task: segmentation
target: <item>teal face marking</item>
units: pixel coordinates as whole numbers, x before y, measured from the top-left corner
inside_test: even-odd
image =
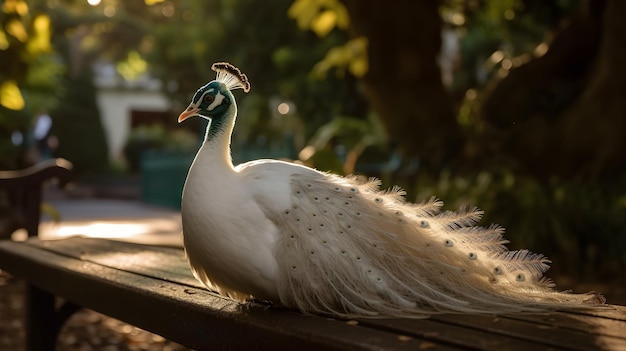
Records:
[[[217,81],[212,81],[196,91],[189,106],[179,117],[180,122],[192,116],[199,116],[210,120],[210,124],[205,137],[206,140],[211,139],[220,134],[224,131],[228,120],[234,118],[235,112],[232,108],[234,105],[234,97],[225,84]]]
[[[192,99],[192,103],[197,107],[199,115],[213,119],[218,119],[224,116],[232,102],[232,94],[228,90],[224,84],[216,81],[212,81],[204,86],[197,90]]]

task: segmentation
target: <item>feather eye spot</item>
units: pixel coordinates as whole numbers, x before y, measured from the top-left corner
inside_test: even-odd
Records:
[[[337,192],[341,192],[341,188],[340,187],[336,187],[333,189]]]
[[[423,220],[421,221],[420,222],[420,227],[424,228],[428,228],[429,227],[429,223],[427,221]]]
[[[307,186],[308,188],[312,188],[312,184],[308,183]]]
[[[501,275],[503,272],[502,268],[498,266],[499,267],[495,267],[493,270],[494,274],[499,275]]]
[[[329,242],[326,240],[322,240],[323,245],[324,244],[327,244]]]
[[[339,212],[338,215],[339,216],[343,216],[344,215],[343,212]]]
[[[307,227],[307,230],[309,233],[313,231],[313,229],[309,227],[308,229]]]
[[[360,262],[361,258],[360,256],[356,256],[355,258],[358,262],[359,260]]]
[[[403,216],[403,213],[400,211],[396,211],[395,214],[397,216]]]
[[[315,213],[310,214],[314,217],[317,217],[317,214]]]
[[[315,253],[314,249],[313,251],[312,249],[310,252],[311,255],[314,255]]]
[[[344,250],[340,250],[340,252],[342,255],[346,255],[348,253]]]
[[[295,235],[291,234],[293,235],[290,235],[290,237],[291,239],[295,239]]]
[[[285,210],[284,213],[284,214],[289,215],[290,213],[290,211],[289,210]]]
[[[376,277],[376,281],[378,282],[382,282],[382,278],[380,277]]]
[[[319,202],[319,197],[315,196],[314,198],[313,196],[313,200],[317,202]]]
[[[521,282],[525,281],[525,275],[520,273],[516,275],[516,281]]]
[[[350,188],[350,192],[353,193],[358,193],[359,192],[358,189],[354,188]]]
[[[362,215],[362,213],[358,211],[354,214],[358,217],[361,217]]]
[[[444,241],[444,245],[447,247],[453,247],[454,244],[453,244],[452,240],[447,239],[447,240]]]
[[[374,202],[378,204],[384,203],[383,202],[382,198],[378,197],[376,198],[375,198]]]
[[[330,201],[330,197],[325,197],[326,202],[327,201]]]
[[[300,222],[300,218],[296,218],[296,222]]]
[[[489,280],[490,283],[495,284],[497,281],[498,280],[494,277],[491,277]]]
[[[319,223],[321,224],[318,226],[323,227],[325,226],[324,223]]]
[[[477,259],[477,255],[474,253],[472,252],[468,254],[468,258],[471,260],[475,260]]]
[[[367,273],[372,273],[373,272],[372,269],[367,269]]]
[[[340,229],[339,234],[344,234],[344,232],[345,231],[341,230]]]
[[[291,266],[292,270],[296,270],[297,268],[297,266],[295,265],[293,265]]]
[[[296,190],[295,194],[296,192],[296,194],[300,194],[303,192],[300,190]]]
[[[349,229],[353,228],[352,227],[352,225],[348,224],[347,227]]]

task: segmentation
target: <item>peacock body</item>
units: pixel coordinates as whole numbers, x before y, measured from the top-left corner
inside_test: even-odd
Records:
[[[442,202],[434,198],[421,204],[405,203],[402,189],[379,190],[380,182],[374,179],[366,181],[324,173],[304,166],[275,160],[259,160],[233,166],[230,154],[230,139],[238,110],[231,90],[241,88],[247,93],[250,87],[246,76],[229,63],[213,64],[218,77],[196,92],[189,107],[180,115],[179,122],[196,115],[211,119],[205,139],[190,169],[183,192],[182,209],[184,244],[193,274],[208,288],[242,302],[252,298],[270,300],[309,313],[319,313],[350,317],[420,317],[439,312],[494,313],[597,306],[604,303],[604,298],[597,293],[577,294],[555,291],[553,282],[543,277],[550,261],[542,255],[523,250],[508,251],[501,226],[476,227],[482,214],[480,210],[441,211]]]

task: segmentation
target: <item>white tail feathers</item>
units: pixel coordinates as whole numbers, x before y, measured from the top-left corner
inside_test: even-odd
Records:
[[[336,315],[377,317],[388,316],[419,317],[438,312],[457,312],[490,313],[539,310],[555,308],[577,308],[604,303],[603,297],[595,293],[578,295],[554,291],[552,282],[542,276],[550,262],[545,256],[524,250],[508,251],[505,245],[508,241],[503,238],[504,229],[496,225],[485,227],[475,226],[483,212],[476,209],[463,209],[458,212],[440,212],[442,202],[433,198],[421,204],[404,203],[402,190],[397,188],[384,192],[378,190],[379,182],[374,180],[364,183],[327,174],[317,174],[292,175],[291,182],[293,207],[274,219],[282,232],[275,255],[282,273],[279,291],[282,303],[306,312],[327,313]]]

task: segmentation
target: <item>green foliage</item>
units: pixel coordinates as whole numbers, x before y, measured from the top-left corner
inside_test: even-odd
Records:
[[[185,130],[168,131],[163,125],[159,124],[141,126],[134,128],[130,135],[124,148],[124,153],[130,172],[138,172],[141,168],[141,160],[144,153],[148,151],[163,151],[172,153],[191,154],[197,149],[198,145],[195,136]]]
[[[317,128],[338,115],[364,116],[365,107],[357,90],[355,80],[334,77],[324,80],[313,80],[309,73],[314,65],[322,59],[329,49],[345,41],[346,33],[331,30],[322,40],[312,33],[294,30],[295,22],[286,15],[293,1],[287,0],[274,1],[270,6],[251,0],[241,0],[225,2],[213,1],[202,2],[189,0],[179,2],[176,7],[176,16],[158,21],[144,16],[142,20],[150,29],[143,40],[150,42],[142,56],[149,62],[151,72],[166,82],[177,82],[176,88],[167,91],[182,110],[187,105],[192,92],[215,76],[210,69],[211,63],[218,61],[228,61],[240,67],[248,76],[252,84],[252,91],[243,99],[238,99],[240,114],[234,139],[234,144],[253,141],[258,138],[279,139],[292,138],[297,149],[304,146],[302,141],[312,136]],[[276,105],[281,102],[291,103],[294,107],[281,127],[276,114]],[[167,5],[163,4],[152,5],[154,9]]]
[[[105,142],[91,85],[80,74],[99,56],[117,62],[118,72],[131,79],[146,71],[160,78],[176,109],[187,107],[192,92],[215,76],[209,67],[215,61],[228,61],[240,67],[252,81],[252,92],[244,98],[238,97],[240,114],[233,140],[234,151],[262,140],[269,149],[289,143],[297,150],[314,147],[310,161],[320,169],[351,173],[369,152],[388,155],[396,151],[363,97],[359,79],[374,70],[367,55],[374,42],[367,37],[351,37],[354,15],[338,0],[276,0],[269,4],[252,0],[105,1],[93,8],[85,2],[65,0],[54,2],[32,1],[52,20],[52,43],[63,59],[45,48],[46,31],[36,30],[34,4],[29,13],[3,12],[0,24],[0,59],[11,67],[0,72],[1,91],[18,105],[21,97],[26,107],[20,111],[0,107],[0,158],[15,158],[8,137],[13,130],[28,132],[34,112],[54,106],[60,93],[68,94],[53,114],[54,132],[60,139],[58,155],[68,157],[82,171],[96,171],[107,166]],[[626,185],[623,179],[606,183],[531,177],[502,146],[519,146],[520,140],[511,137],[504,145],[491,133],[489,122],[480,115],[485,92],[506,75],[545,53],[557,26],[581,6],[579,0],[512,0],[494,1],[448,0],[441,2],[440,12],[444,29],[459,35],[460,52],[454,63],[453,79],[449,88],[465,143],[454,172],[441,171],[436,164],[421,165],[416,183],[412,174],[387,174],[385,181],[404,179],[405,187],[421,199],[435,195],[446,200],[449,208],[472,203],[487,211],[485,222],[498,222],[506,226],[514,247],[522,246],[549,253],[559,264],[557,271],[588,276],[586,269],[601,267],[607,276],[624,270],[626,246],[623,237]],[[138,128],[131,136],[125,149],[132,170],[138,170],[140,154],[146,150],[192,149],[198,138],[166,131],[161,125]],[[524,133],[526,138],[551,138],[545,125],[548,118],[565,110],[571,101],[557,95],[546,98],[540,89],[538,95],[514,94],[532,106],[546,102],[559,108],[534,117],[539,121],[532,133]],[[451,132],[448,127],[437,129],[443,122],[433,116],[428,127],[414,133],[443,141]],[[392,101],[407,94],[407,88],[381,86],[377,89],[387,89],[387,96],[374,89],[367,90],[371,97]],[[8,20],[18,18],[32,44],[19,40],[19,30],[7,30]],[[381,120],[402,118],[402,114],[377,111]],[[572,86],[556,85],[552,91],[569,95]],[[292,107],[286,116],[276,111],[280,102]],[[415,56],[384,52],[396,61]],[[390,81],[401,73],[392,65],[388,69]],[[416,103],[403,111],[420,111],[425,108]],[[67,63],[69,79],[58,81]],[[337,156],[336,146],[345,147],[346,155]],[[394,44],[385,48],[403,50],[408,47]],[[526,116],[525,108],[509,112]],[[404,155],[404,161],[420,155]],[[532,143],[535,148],[543,149],[540,143]]]
[[[131,81],[141,77],[141,75],[145,74],[147,69],[147,63],[142,58],[137,51],[130,51],[127,58],[117,64],[117,70],[120,74],[123,77],[127,80]]]
[[[446,27],[460,36],[460,59],[450,90],[459,105],[457,121],[467,137],[463,158],[453,173],[421,169],[418,183],[409,185],[416,188],[422,199],[434,195],[442,197],[452,209],[465,203],[484,208],[487,217],[484,222],[498,222],[507,227],[507,236],[517,248],[526,247],[549,254],[555,261],[554,270],[578,278],[600,280],[604,277],[623,284],[626,278],[622,273],[626,265],[624,231],[624,201],[626,190],[623,174],[624,166],[616,166],[606,177],[594,177],[589,168],[603,160],[598,135],[607,139],[616,135],[610,128],[600,133],[590,134],[590,128],[598,129],[597,106],[592,106],[581,124],[580,137],[575,135],[576,121],[565,115],[580,98],[581,91],[590,80],[582,55],[563,55],[563,42],[588,54],[593,51],[586,40],[593,35],[593,26],[579,27],[566,39],[553,46],[555,34],[568,23],[581,22],[581,1],[540,1],[520,0],[484,2],[447,0],[440,11]],[[491,101],[492,105],[499,103],[498,110],[486,105],[485,100],[506,81],[507,89]],[[624,100],[617,94],[620,89],[606,89],[603,93],[607,100]],[[573,145],[583,145],[569,159],[561,151]],[[589,118],[594,118],[593,127],[589,127]],[[538,58],[546,58],[541,65]]]
[[[383,128],[377,117],[370,113],[367,119],[356,118],[352,117],[337,117],[326,124],[320,127],[310,141],[308,146],[300,152],[299,156],[300,160],[310,165],[319,169],[332,171],[341,174],[351,174],[355,173],[356,165],[359,158],[367,148],[372,147],[380,148],[385,146],[388,140]],[[329,152],[338,142],[347,149],[346,156],[341,167],[336,167],[337,163],[341,165],[339,158],[335,153]],[[331,164],[333,168],[326,168]]]
[[[547,253],[554,262],[553,274],[561,274],[582,279],[626,284],[626,277],[622,273],[626,268],[626,237],[616,234],[622,232],[626,224],[626,218],[623,214],[626,208],[626,178],[616,184],[584,183],[569,180],[555,179],[549,184],[543,184],[531,177],[513,174],[509,169],[495,172],[480,172],[473,176],[454,176],[445,170],[437,177],[431,177],[421,174],[412,192],[420,202],[435,195],[445,201],[447,210],[467,206],[477,206],[486,213],[480,224],[498,223],[505,227],[511,248],[529,248],[535,251]]]
[[[301,30],[312,30],[320,37],[324,37],[330,33],[335,27],[346,30],[349,24],[349,16],[347,11],[343,4],[337,0],[295,0],[287,12],[288,16],[295,19],[298,26]]]
[[[357,38],[351,39],[343,45],[337,46],[330,49],[323,59],[314,66],[312,73],[315,77],[323,77],[331,68],[336,67],[338,76],[342,78],[345,74],[346,69],[354,76],[360,78],[364,76],[368,71],[367,46],[368,43],[367,38],[362,36]]]
[[[520,67],[545,54],[554,34],[568,17],[575,17],[581,6],[579,1],[543,1],[521,0],[489,1],[446,0],[440,9],[445,29],[455,33],[460,39],[460,52],[454,63],[453,80],[448,88],[458,108],[457,122],[465,137],[465,147],[453,175],[448,171],[422,167],[417,171],[418,183],[413,178],[381,172],[385,184],[392,185],[400,181],[422,200],[434,195],[443,198],[452,209],[465,205],[478,205],[488,214],[484,222],[498,222],[505,225],[514,248],[527,247],[548,253],[557,263],[553,270],[581,278],[619,277],[618,283],[624,283],[623,271],[626,266],[626,242],[619,233],[623,232],[626,221],[623,216],[626,196],[626,185],[623,178],[584,182],[576,178],[536,177],[524,172],[523,161],[510,155],[504,147],[520,145],[522,140],[517,138],[501,143],[507,136],[494,136],[488,121],[480,117],[484,91],[490,89],[513,69]],[[577,86],[565,83],[555,87],[553,95],[541,96],[545,89],[536,89],[533,96],[521,95],[528,101],[520,106],[529,109],[545,102],[551,109],[536,118],[534,126],[523,138],[552,140],[556,137],[546,126],[555,115],[563,112],[573,101],[562,98],[575,96]],[[342,139],[338,119],[320,128],[305,151],[320,150],[319,156],[313,161],[315,165],[331,165],[340,159],[328,148],[334,144],[330,131],[347,145],[353,140],[372,135],[370,129],[344,127],[352,137]],[[292,5],[289,15],[297,20],[301,30],[312,30],[321,37],[329,31],[325,26],[315,28],[314,23],[321,20],[324,4],[335,1],[299,0]],[[328,52],[326,58],[318,63],[314,71],[323,75],[332,67],[342,66],[339,62],[348,62],[344,42]],[[528,111],[509,111],[518,118],[502,118],[507,121],[521,120]],[[529,145],[547,152],[545,144],[536,142]],[[387,119],[395,116],[380,116]],[[556,164],[562,160],[551,160]]]
[[[298,26],[301,30],[311,30],[321,38],[326,37],[333,29],[337,28],[343,30],[347,30],[350,23],[350,19],[346,7],[338,0],[296,0],[289,8],[287,13],[289,17],[295,19]],[[343,77],[347,68],[350,73],[356,77],[363,77],[369,69],[368,64],[367,48],[368,40],[364,35],[359,37],[350,39],[344,44],[337,45],[329,50],[323,59],[318,62],[313,68],[312,75],[317,78],[323,78],[331,68],[337,68],[337,73],[339,77]]]
[[[0,61],[2,65],[0,72],[0,168],[22,168],[35,161],[28,156],[32,141],[30,135],[34,118],[40,113],[48,111],[56,105],[61,91],[57,88],[64,70],[64,66],[50,45],[51,29],[49,16],[25,1],[13,0],[3,3],[0,13]],[[23,135],[23,145],[14,145],[11,141],[11,137],[15,132]]]
[[[542,2],[523,0],[511,0],[479,2],[464,0],[445,0],[440,11],[446,27],[453,29],[460,38],[460,68],[454,72],[454,81],[450,89],[461,100],[468,89],[475,89],[479,92],[495,79],[501,78],[510,69],[524,64],[537,54],[535,51],[541,43],[550,40],[551,33],[565,17],[578,8],[578,1],[548,1]]]
[[[67,90],[58,107],[49,113],[54,121],[51,133],[57,136],[59,140],[59,146],[55,153],[56,157],[64,157],[73,163],[77,172],[100,172],[108,170],[108,150],[103,128],[100,118],[100,113],[96,101],[96,94],[91,75],[86,74],[73,78],[68,77],[64,84]]]
[[[34,85],[45,87],[48,91],[41,89],[37,91],[43,93],[38,96],[25,91],[25,97],[33,96],[40,108],[47,106],[47,110],[54,106],[46,100],[64,93],[61,103],[51,111],[53,126],[51,133],[58,137],[59,145],[54,156],[64,157],[72,161],[78,173],[110,172],[110,168],[106,140],[96,100],[96,92],[92,81],[91,64],[101,57],[123,61],[120,65],[122,72],[130,76],[137,76],[142,69],[142,60],[139,54],[131,50],[137,47],[144,31],[128,13],[141,14],[146,5],[134,3],[127,6],[129,13],[119,12],[117,16],[112,16],[117,7],[110,4],[102,7],[93,7],[84,2],[67,1],[53,3],[34,1],[32,7],[45,12],[51,21],[53,30],[46,35],[59,54],[46,61],[37,60],[26,77],[26,81]],[[58,68],[68,65],[67,71]],[[56,80],[48,78],[55,75]],[[108,9],[103,13],[103,7]]]

